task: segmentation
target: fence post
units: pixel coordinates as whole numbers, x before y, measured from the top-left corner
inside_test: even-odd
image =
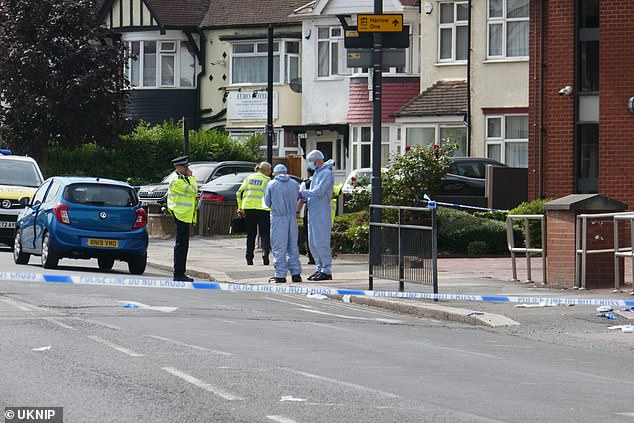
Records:
[[[618,253],[619,253],[619,235],[618,231],[619,223],[619,219],[615,217],[614,219],[613,228],[614,252],[614,273],[615,287],[615,291],[620,291],[620,261]]]
[[[437,257],[437,219],[436,208],[434,204],[434,207],[430,207],[432,216],[432,270],[433,290],[434,294],[438,295],[438,280]],[[438,301],[437,297],[433,301]]]
[[[546,259],[547,255],[546,244],[546,239],[545,216],[542,215],[540,219],[541,229],[541,233],[542,267],[542,271],[543,275],[542,284],[547,284],[547,268]]]
[[[511,254],[512,264],[512,281],[516,282],[518,281],[517,277],[516,256],[514,249],[514,240],[513,225],[512,227],[513,220],[511,217],[507,217],[506,225],[507,233],[507,245],[509,250]]]
[[[401,213],[402,211],[399,207],[398,212],[398,233],[399,253],[399,257],[398,261],[399,267],[399,291],[402,292],[404,291],[405,266],[404,261],[404,242],[402,232],[402,218]]]
[[[530,229],[529,218],[524,218],[525,226],[525,234],[526,250],[527,272],[527,283],[532,283],[531,261],[530,252]]]

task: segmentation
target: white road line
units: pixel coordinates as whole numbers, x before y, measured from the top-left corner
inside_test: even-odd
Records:
[[[97,321],[89,319],[77,318],[76,316],[74,319],[80,320],[90,324],[100,326],[114,330],[119,330],[119,331],[123,330],[122,328],[117,326],[111,325]]]
[[[300,375],[307,377],[333,383],[344,386],[356,389],[370,392],[377,393],[390,398],[400,398],[400,396],[395,394],[360,385],[338,380],[325,377],[313,374],[292,369],[288,368],[281,367],[278,369],[284,370]]]
[[[152,335],[146,335],[150,338],[156,339],[171,343],[177,345],[188,347],[193,349],[212,353],[214,354],[228,356],[232,356],[233,354],[228,352],[213,350],[203,347],[195,345],[185,343],[175,340],[158,336]]]
[[[180,371],[175,368],[171,367],[164,367],[163,370],[185,381],[205,390],[226,400],[231,401],[242,400],[243,398],[237,396],[227,392],[219,388],[215,387],[196,378],[195,377]]]
[[[273,415],[268,415],[270,416],[265,416],[269,419],[276,422],[281,423],[297,423],[296,421],[289,418],[283,416]]]
[[[87,337],[105,345],[119,351],[132,357],[142,357],[145,355],[137,353],[131,350],[113,343],[109,341],[99,337],[95,336],[87,336]]]
[[[44,318],[44,320],[57,325],[66,329],[72,330],[76,330],[77,329],[73,327],[54,319],[55,318]]]
[[[29,312],[34,311],[29,307],[28,307],[21,302],[15,301],[11,299],[7,298],[0,298],[0,302],[1,301],[14,307],[22,311],[27,311]]]
[[[633,417],[634,419],[634,412],[617,412],[614,414],[627,417]]]
[[[370,318],[354,316],[350,316],[332,313],[325,312],[316,310],[298,309],[303,311],[317,314],[326,315],[348,319],[354,320],[373,321],[385,323],[398,324],[402,324],[403,322],[399,320],[394,319],[374,318]]]
[[[289,301],[287,301],[279,299],[275,299],[270,297],[263,297],[264,299],[281,303],[289,304],[291,305],[298,306],[311,309],[312,307],[302,304]]]
[[[615,378],[597,375],[578,371],[571,371],[570,373],[587,377],[591,377],[597,379],[612,382],[631,385],[634,384],[634,381]]]

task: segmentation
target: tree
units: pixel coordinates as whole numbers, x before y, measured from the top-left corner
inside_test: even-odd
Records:
[[[112,40],[107,29],[95,21],[96,7],[93,0],[0,0],[0,121],[1,135],[15,152],[34,156],[46,168],[48,143],[71,147],[89,142],[104,144],[113,142],[121,131],[127,130],[128,122],[125,113],[127,101],[127,83],[123,73],[126,57],[125,45]]]
[[[397,205],[420,206],[425,194],[432,197],[441,186],[441,179],[446,174],[451,162],[451,153],[455,150],[456,146],[450,144],[446,149],[437,145],[429,146],[416,146],[409,148],[403,155],[392,155],[387,172],[383,180],[383,192],[386,204]]]

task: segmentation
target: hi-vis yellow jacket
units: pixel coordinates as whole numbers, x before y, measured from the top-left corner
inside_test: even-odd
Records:
[[[187,223],[196,223],[197,216],[196,209],[196,199],[198,188],[195,177],[191,176],[188,177],[180,175],[170,183],[168,191],[167,208],[178,220]]]
[[[337,203],[337,199],[341,193],[343,187],[343,183],[338,183],[340,184],[335,185],[333,191],[333,197],[331,201],[332,222],[334,225],[334,222],[336,214]]]
[[[245,179],[236,194],[237,198],[238,209],[246,209],[269,210],[263,203],[263,200],[266,186],[270,180],[270,178],[259,171],[245,178]]]

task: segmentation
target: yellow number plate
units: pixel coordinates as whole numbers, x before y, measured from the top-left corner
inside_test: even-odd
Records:
[[[88,239],[88,246],[95,247],[113,248],[117,248],[119,247],[118,240],[98,239]]]

